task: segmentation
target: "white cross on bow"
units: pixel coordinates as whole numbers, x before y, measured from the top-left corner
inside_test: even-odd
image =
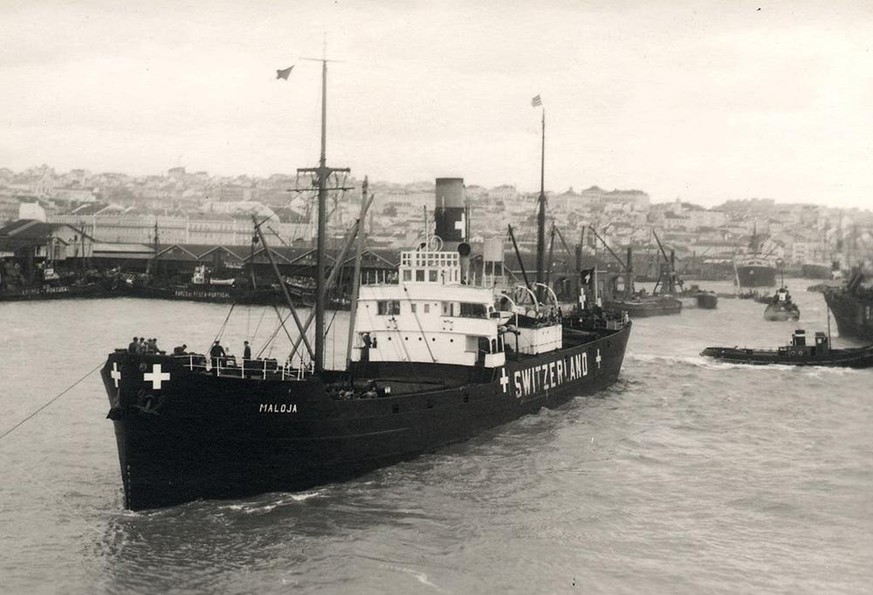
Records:
[[[163,381],[170,381],[170,372],[162,372],[161,364],[153,364],[153,368],[152,372],[144,373],[143,380],[152,382],[152,388],[156,390],[160,390]]]
[[[117,366],[117,362],[113,362],[112,371],[111,369],[110,375],[114,382],[115,387],[117,388],[119,387],[119,383],[121,379],[121,373]]]
[[[454,227],[455,229],[460,231],[463,232],[465,231],[465,214],[463,213],[462,212],[460,220],[455,222]]]
[[[597,350],[597,354],[595,359],[599,370],[601,367],[601,363],[602,359],[599,347]]]
[[[501,376],[500,383],[502,387],[503,393],[507,393],[507,386],[509,382],[509,378],[505,371],[505,368],[501,368]]]

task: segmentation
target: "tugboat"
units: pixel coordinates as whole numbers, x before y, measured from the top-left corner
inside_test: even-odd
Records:
[[[793,333],[790,345],[779,347],[775,350],[742,348],[708,347],[702,351],[701,355],[732,363],[756,365],[772,365],[815,366],[865,368],[873,367],[873,345],[855,348],[835,349],[831,347],[829,338],[824,332],[815,332],[814,344],[808,345],[805,330],[797,330]]]
[[[793,301],[787,288],[783,286],[778,289],[770,300],[764,311],[764,319],[768,321],[780,321],[799,320],[800,316],[800,312],[799,308]]]
[[[122,349],[110,353],[101,373],[116,434],[126,508],[137,510],[168,506],[197,499],[236,498],[272,491],[293,491],[353,477],[468,438],[484,430],[612,385],[619,375],[631,326],[626,316],[612,316],[596,308],[571,321],[563,321],[552,308],[539,303],[525,312],[498,310],[491,287],[477,285],[469,269],[470,246],[462,240],[455,248],[435,236],[402,255],[397,282],[355,287],[345,370],[325,368],[325,234],[326,198],[331,175],[347,170],[327,167],[325,157],[326,60],[322,60],[322,143],[319,167],[300,170],[314,175],[318,194],[317,302],[314,311],[314,348],[285,289],[299,337],[286,362],[255,358],[232,363],[217,349],[209,355],[134,354]],[[463,219],[463,209],[437,203],[436,230]],[[371,196],[363,204],[358,227],[363,221]]]

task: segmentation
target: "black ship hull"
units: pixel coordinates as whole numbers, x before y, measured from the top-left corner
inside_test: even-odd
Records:
[[[853,338],[873,342],[873,293],[863,296],[843,288],[826,288],[824,294],[827,305],[835,319],[840,336]]]
[[[165,287],[142,285],[125,286],[121,285],[120,293],[127,296],[148,299],[179,300],[212,303],[253,305],[276,305],[285,304],[285,299],[280,288],[248,289],[240,289],[229,286],[217,285],[195,285],[191,284]]]
[[[765,350],[718,347],[708,347],[702,351],[701,355],[711,357],[726,362],[739,364],[760,365],[824,366],[830,367],[867,368],[873,367],[873,347],[846,349],[831,349],[827,353],[817,354],[814,349],[807,347],[792,347],[781,350]]]
[[[31,301],[81,298],[86,299],[113,297],[114,295],[107,283],[91,283],[82,285],[65,285],[9,290],[0,290],[0,301]]]
[[[714,292],[701,292],[695,295],[697,303],[697,307],[703,309],[717,309],[718,303],[718,295]]]
[[[254,377],[214,376],[196,367],[195,358],[111,353],[102,372],[116,434],[126,507],[135,510],[162,507],[198,499],[235,498],[273,491],[296,491],[356,476],[469,438],[482,431],[548,407],[557,407],[575,396],[591,394],[616,382],[630,331],[629,325],[556,352],[512,360],[497,369],[399,363],[361,364],[353,371],[356,379],[379,378],[379,396],[371,398],[339,398],[334,390],[343,377],[337,372],[291,380],[255,371]]]
[[[776,268],[772,266],[762,265],[737,265],[736,271],[739,288],[773,287],[777,285],[776,280]]]
[[[682,302],[678,299],[666,296],[651,296],[636,298],[606,301],[604,305],[608,308],[626,311],[631,318],[637,318],[681,314]]]

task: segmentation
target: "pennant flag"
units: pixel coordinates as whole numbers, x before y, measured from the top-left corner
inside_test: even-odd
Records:
[[[285,69],[277,70],[276,73],[276,78],[279,79],[288,80],[289,77],[294,67],[293,65]]]
[[[537,95],[532,98],[531,103],[532,107],[537,107],[542,105],[541,96]]]
[[[581,282],[585,285],[590,285],[593,280],[595,269],[591,267],[591,269],[580,270],[580,276]]]

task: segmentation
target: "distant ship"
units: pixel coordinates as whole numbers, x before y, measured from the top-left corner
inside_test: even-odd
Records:
[[[317,302],[314,314],[314,348],[289,297],[300,339],[286,362],[269,359],[230,360],[217,349],[207,356],[194,354],[139,354],[120,349],[110,353],[101,373],[115,430],[126,507],[135,510],[166,506],[202,498],[237,498],[270,491],[293,491],[354,477],[470,437],[487,429],[612,385],[619,375],[632,325],[625,315],[585,306],[595,301],[580,297],[580,310],[571,318],[560,317],[556,304],[540,302],[529,288],[533,301],[525,307],[476,283],[470,268],[470,247],[461,234],[464,209],[451,189],[437,183],[436,229],[450,232],[428,237],[417,248],[403,252],[397,282],[354,286],[346,368],[333,371],[325,368],[325,296],[333,274],[326,279],[324,233],[329,177],[340,171],[325,164],[323,96],[321,157],[319,167],[302,170],[315,175],[318,192]],[[370,202],[365,184],[360,220],[349,236],[356,236]],[[322,61],[323,94],[326,88],[327,61]],[[540,222],[546,201],[540,200]]]
[[[854,270],[844,287],[826,287],[823,292],[827,305],[835,319],[840,335],[867,341],[873,341],[873,288],[860,270]]]
[[[777,285],[776,278],[777,269],[775,259],[771,258],[768,253],[762,253],[761,241],[756,228],[751,237],[748,252],[735,258],[735,271],[737,284],[740,291],[751,288],[775,287]]]
[[[120,294],[138,298],[176,300],[248,305],[277,305],[285,303],[279,286],[252,287],[251,282],[247,280],[240,282],[236,279],[209,279],[206,265],[198,265],[194,270],[190,280],[185,283],[174,283],[161,281],[148,276],[127,274],[121,275],[116,289]]]
[[[0,302],[7,301],[27,301],[84,298],[100,298],[112,296],[113,279],[92,275],[75,273],[67,274],[62,278],[52,267],[48,266],[41,270],[40,279],[32,284],[21,284],[7,283],[4,278],[0,278]]]

